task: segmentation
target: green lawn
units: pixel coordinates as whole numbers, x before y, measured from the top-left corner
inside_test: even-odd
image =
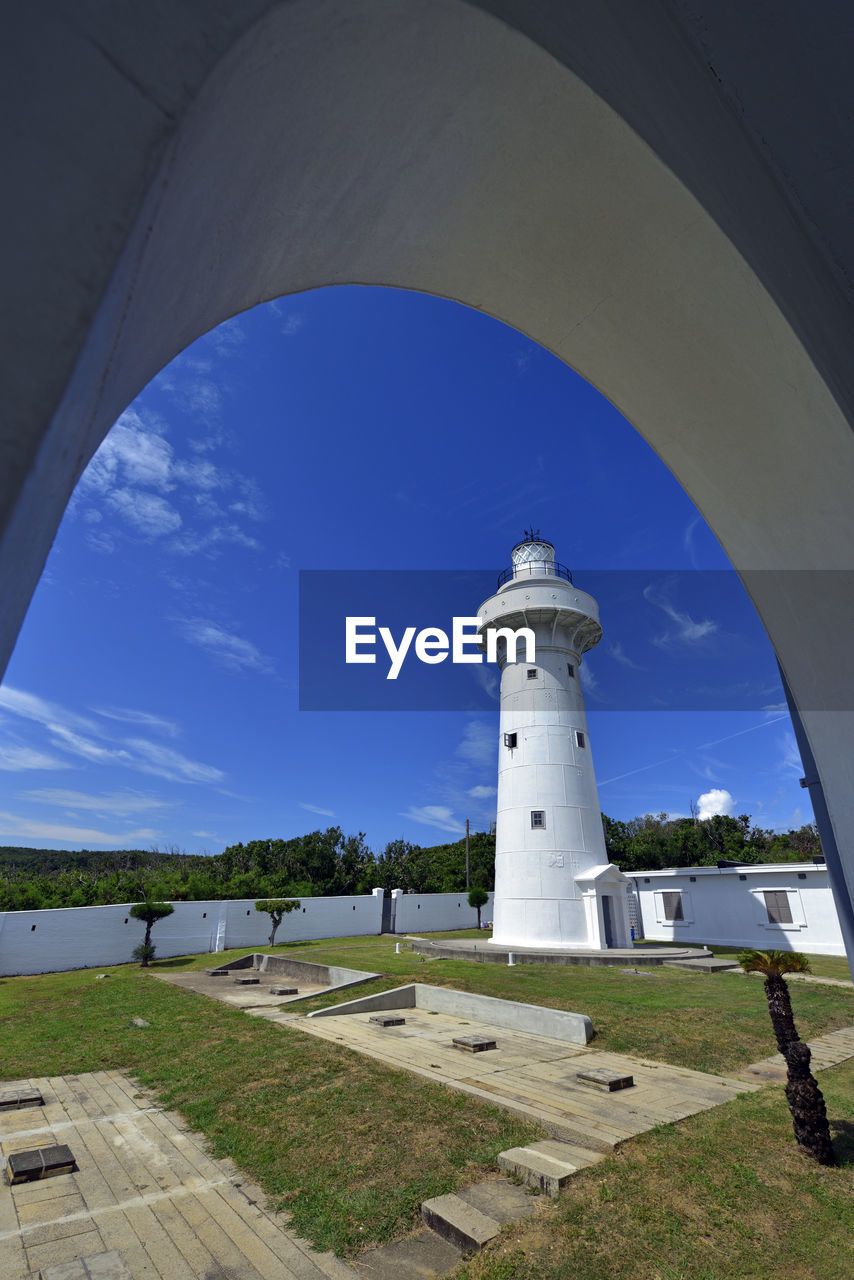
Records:
[[[0,980],[0,1073],[5,1080],[117,1068],[128,1070],[210,1139],[216,1157],[229,1156],[291,1214],[294,1229],[320,1248],[346,1254],[406,1231],[417,1221],[422,1200],[478,1180],[492,1169],[498,1151],[543,1135],[537,1127],[469,1097],[397,1071],[338,1046],[257,1019],[202,996],[160,982],[134,967],[121,965],[99,980],[92,970]],[[137,1015],[152,1024],[140,1029],[130,1021]]]
[[[358,943],[331,941],[301,950],[288,946],[286,954],[326,963],[364,968],[387,976],[341,995],[325,996],[291,1006],[296,1011],[309,1010],[409,982],[418,981],[584,1013],[591,1017],[596,1033],[595,1046],[617,1052],[632,1053],[704,1071],[726,1072],[776,1052],[762,983],[726,973],[706,975],[659,967],[639,967],[640,974],[623,973],[619,967],[504,965],[457,960],[427,959],[407,950],[396,955],[394,939],[376,938]],[[854,1024],[854,991],[811,984],[791,984],[792,1001],[799,1030],[804,1038]],[[208,965],[205,957],[175,967]]]
[[[574,1177],[561,1197],[534,1220],[515,1224],[483,1253],[454,1272],[455,1280],[665,1280],[845,1280],[851,1275],[854,1238],[854,1065],[850,1062],[820,1075],[841,1168],[821,1168],[799,1153],[794,1141],[783,1091],[779,1088],[743,1095],[726,1105],[671,1125],[662,1126],[622,1146],[614,1156]]]
[[[486,1176],[498,1151],[540,1136],[536,1128],[467,1097],[372,1061],[334,1044],[279,1027],[161,982],[133,966],[118,966],[100,980],[92,970],[0,981],[0,1072],[4,1080],[112,1068],[127,1069],[207,1136],[217,1156],[229,1156],[293,1216],[293,1228],[317,1245],[350,1256],[366,1244],[400,1235],[417,1223],[421,1200]],[[741,1277],[832,1280],[851,1238],[851,1171],[817,1170],[796,1151],[781,1090],[743,1096],[727,1106],[644,1136],[576,1179],[566,1197],[459,1274],[472,1280],[599,1279],[613,1275],[638,1280],[722,1280]],[[598,1046],[706,1070],[725,1071],[769,1055],[775,1050],[762,984],[729,974],[709,976],[656,968],[634,975],[603,967],[506,966],[396,954],[394,939],[360,937],[275,947],[275,953],[380,972],[384,977],[330,999],[337,1000],[416,980],[587,1013],[593,1019]],[[793,1007],[803,1037],[854,1023],[854,991],[793,983]],[[854,1073],[852,1064],[821,1076],[832,1120],[851,1145]],[[211,967],[210,955],[158,961],[154,967],[172,971]],[[773,1270],[774,1239],[785,1248],[786,1266]],[[147,1019],[150,1027],[133,1026],[134,1015]],[[316,1000],[289,1006],[295,1010],[317,1005]],[[246,953],[232,950],[217,961]]]

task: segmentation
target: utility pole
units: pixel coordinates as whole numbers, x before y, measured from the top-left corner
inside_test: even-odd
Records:
[[[466,822],[465,854],[466,889],[470,890],[470,823],[467,817]]]

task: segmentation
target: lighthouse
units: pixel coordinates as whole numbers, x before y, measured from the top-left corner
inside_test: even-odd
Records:
[[[631,946],[628,906],[628,877],[608,863],[580,677],[582,658],[602,637],[596,600],[575,586],[571,572],[556,561],[554,546],[531,528],[511,551],[512,565],[499,576],[497,591],[478,609],[479,631],[497,630],[496,656],[501,673],[493,944],[542,950],[592,950]],[[523,627],[534,633],[535,658],[527,662],[525,646],[511,635]]]

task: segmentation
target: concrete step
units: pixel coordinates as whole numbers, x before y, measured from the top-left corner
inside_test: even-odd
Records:
[[[462,1257],[462,1251],[430,1230],[426,1229],[417,1235],[365,1252],[354,1262],[355,1273],[364,1280],[436,1280],[454,1269]]]
[[[567,1148],[565,1156],[555,1151],[565,1145],[553,1141],[546,1143],[538,1143],[506,1150],[498,1155],[497,1164],[502,1171],[519,1177],[527,1186],[534,1187],[553,1197],[557,1196],[580,1166],[569,1159]],[[547,1145],[547,1152],[541,1149]]]
[[[579,1169],[585,1168],[602,1160],[606,1157],[602,1152],[556,1139],[548,1139],[529,1144],[528,1149],[574,1164]]]
[[[451,1193],[425,1201],[422,1205],[422,1219],[429,1228],[464,1252],[475,1251],[481,1248],[498,1234],[503,1224],[499,1220],[475,1207],[457,1194]]]
[[[529,1216],[534,1213],[537,1207],[537,1198],[533,1196],[529,1190],[501,1177],[482,1182],[460,1190],[457,1194],[462,1200],[502,1225]]]
[[[736,960],[723,958],[709,957],[703,958],[666,961],[663,967],[677,968],[696,972],[711,973],[726,971],[740,970],[740,966]]]

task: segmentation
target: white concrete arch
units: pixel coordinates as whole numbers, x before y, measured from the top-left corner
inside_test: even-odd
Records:
[[[69,157],[56,119],[32,119],[22,168],[37,199],[19,237],[25,253],[6,278],[19,295],[18,324],[6,341],[15,429],[6,443],[0,575],[6,600],[0,625],[5,660],[73,485],[113,421],[145,383],[185,345],[232,314],[277,295],[337,283],[381,284],[427,291],[485,310],[548,348],[592,382],[629,418],[685,486],[741,572],[777,649],[809,734],[852,889],[854,877],[854,805],[848,784],[854,752],[854,696],[846,662],[854,600],[843,574],[854,568],[854,437],[849,422],[851,310],[841,260],[815,237],[816,204],[805,217],[802,181],[780,182],[774,158],[758,154],[750,122],[734,118],[729,94],[688,39],[680,2],[652,5],[640,30],[626,3],[591,16],[586,5],[467,4],[460,0],[252,0],[213,20],[196,0],[142,17],[76,19],[74,5],[60,2],[32,28],[33,50],[57,66],[75,132]],[[787,570],[839,570],[837,579],[781,577]],[[24,76],[18,99],[36,113],[35,89]],[[50,204],[50,175],[58,174],[65,203]]]

